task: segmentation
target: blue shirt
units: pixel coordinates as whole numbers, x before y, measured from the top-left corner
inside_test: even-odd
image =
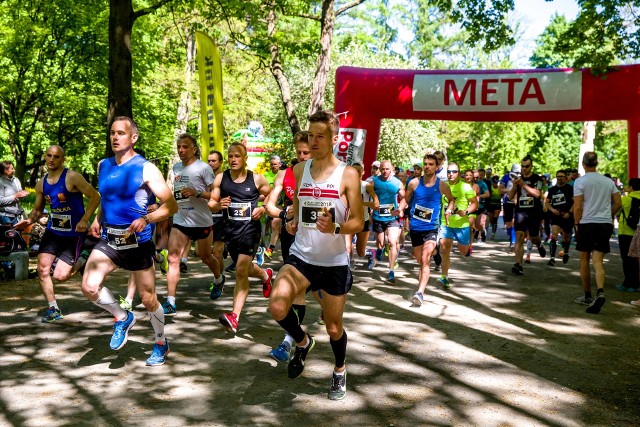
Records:
[[[436,178],[435,184],[430,187],[424,185],[423,177],[420,177],[419,183],[413,193],[412,201],[410,205],[410,229],[413,231],[428,231],[438,229],[441,219],[441,213],[442,195],[440,191],[440,180]]]
[[[76,236],[86,234],[75,232],[77,223],[81,220],[85,213],[83,201],[83,194],[80,192],[69,192],[65,183],[68,170],[66,167],[55,184],[49,184],[47,181],[48,174],[44,176],[43,185],[43,195],[50,205],[50,211],[49,220],[47,224],[47,229],[58,235],[65,236]]]
[[[397,194],[403,187],[402,182],[395,177],[389,177],[386,181],[377,176],[373,180],[375,193],[378,196],[380,209],[373,212],[373,220],[381,222],[388,222],[399,219],[397,216],[391,216],[391,211],[398,209]]]

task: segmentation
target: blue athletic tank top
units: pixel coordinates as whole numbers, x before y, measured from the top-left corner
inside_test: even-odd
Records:
[[[63,236],[78,236],[86,233],[76,232],[75,229],[77,224],[85,213],[83,201],[83,194],[80,192],[70,192],[66,187],[65,183],[68,170],[66,167],[55,184],[49,184],[47,181],[48,174],[44,176],[43,187],[43,195],[50,205],[50,214],[47,228],[55,234]]]
[[[440,179],[436,178],[435,184],[430,187],[424,186],[424,178],[421,176],[419,182],[413,194],[413,202],[410,208],[410,229],[413,231],[428,231],[437,229],[440,224],[441,207],[442,195],[440,191]]]
[[[391,212],[399,207],[397,200],[399,190],[403,188],[401,181],[394,177],[389,177],[386,181],[381,179],[379,176],[373,177],[374,190],[379,200],[379,210],[373,212],[373,218],[375,221],[388,222],[399,219],[397,216],[392,216]]]
[[[143,169],[147,161],[140,155],[136,155],[125,163],[118,165],[113,157],[105,159],[100,163],[99,168],[98,184],[101,197],[102,238],[107,239],[107,227],[119,228],[126,228],[134,221],[147,213],[147,205],[152,192],[144,182],[143,177]],[[151,226],[147,225],[142,232],[136,233],[137,241],[141,243],[152,239]]]

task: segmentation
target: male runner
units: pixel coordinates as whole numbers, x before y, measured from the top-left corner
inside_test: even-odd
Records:
[[[88,222],[100,203],[100,194],[79,174],[64,167],[65,155],[63,148],[57,145],[53,145],[46,150],[45,161],[48,172],[35,186],[36,199],[34,207],[26,221],[27,226],[37,222],[43,214],[45,207],[45,201],[49,203],[49,219],[38,252],[38,277],[42,291],[48,303],[42,322],[50,323],[64,317],[56,301],[51,273],[53,263],[58,258],[53,274],[54,279],[61,282],[68,280],[73,272],[73,267],[79,257],[82,245],[88,230]],[[85,212],[83,196],[89,198],[88,208]]]
[[[268,298],[271,291],[271,281],[274,271],[270,268],[264,270],[252,262],[253,258],[257,251],[261,236],[261,226],[260,219],[267,209],[263,206],[257,206],[261,195],[266,197],[272,189],[264,177],[247,169],[247,154],[246,147],[240,143],[232,143],[228,149],[229,169],[216,176],[209,204],[210,209],[215,212],[225,208],[229,219],[226,226],[227,248],[236,267],[236,284],[234,290],[233,311],[219,315],[219,321],[229,332],[236,333],[241,312],[249,292],[249,277],[257,277],[262,281],[263,293],[264,297]]]
[[[164,334],[164,313],[155,293],[154,245],[151,239],[151,224],[166,218],[177,211],[177,204],[158,168],[133,151],[138,138],[138,127],[130,117],[120,116],[115,118],[110,131],[111,146],[114,156],[103,160],[98,164],[98,180],[101,197],[101,205],[89,232],[100,239],[88,259],[82,281],[82,293],[92,302],[115,316],[114,332],[110,344],[111,349],[118,350],[125,345],[129,331],[136,321],[135,315],[121,308],[110,291],[102,285],[106,276],[119,267],[131,271],[143,303],[149,313],[152,326],[155,332],[153,352],[146,362],[148,366],[163,365],[169,352],[169,344]],[[151,192],[160,200],[160,206],[154,212],[147,214],[147,205]]]
[[[270,219],[271,235],[269,245],[264,251],[265,256],[270,259],[273,257],[273,252],[276,246],[281,233],[281,231],[283,220],[278,217],[271,217]],[[270,170],[265,176],[270,186],[273,188],[278,175],[282,172],[282,161],[279,155],[272,155],[269,162]]]
[[[180,260],[184,247],[192,241],[196,241],[196,251],[204,264],[209,268],[214,278],[210,286],[223,286],[225,279],[218,262],[212,253],[211,249],[213,242],[212,227],[213,221],[208,205],[214,180],[214,175],[209,165],[198,158],[199,149],[195,138],[186,133],[179,136],[176,142],[178,155],[181,161],[173,165],[174,184],[173,193],[179,208],[173,219],[173,226],[170,233],[168,246],[167,299],[162,305],[166,316],[176,316],[176,295],[178,283],[180,279]]]
[[[571,237],[574,225],[573,220],[573,187],[567,184],[567,173],[563,170],[558,170],[556,174],[557,184],[549,189],[545,201],[545,206],[550,218],[551,229],[550,258],[548,265],[555,266],[555,256],[557,248],[557,239],[559,234],[562,234],[564,254],[562,255],[564,265],[569,261],[569,250],[571,241]]]
[[[340,234],[352,234],[362,230],[364,223],[363,218],[360,179],[356,170],[340,161],[333,155],[333,147],[338,141],[339,120],[336,114],[330,111],[318,111],[309,117],[309,138],[313,159],[295,166],[294,170],[297,186],[293,205],[294,219],[286,224],[289,233],[296,233],[296,238],[291,248],[291,255],[279,273],[270,300],[270,312],[275,320],[293,337],[297,344],[294,355],[288,366],[288,376],[295,379],[303,372],[307,354],[315,345],[313,338],[302,330],[292,304],[310,285],[313,292],[320,297],[326,328],[335,359],[332,382],[328,395],[331,400],[343,399],[346,393],[346,369],[345,364],[347,341],[347,335],[342,322],[346,296],[352,285],[352,276],[349,268],[344,239]]]
[[[438,239],[438,230],[441,222],[442,200],[443,194],[449,201],[446,210],[446,219],[454,206],[454,198],[447,183],[437,178],[435,174],[437,167],[437,159],[432,153],[424,156],[424,176],[410,181],[405,196],[405,200],[410,210],[410,233],[414,256],[418,261],[420,268],[418,288],[412,299],[412,303],[416,306],[421,306],[424,298],[424,292],[430,276],[430,261]]]
[[[361,179],[361,192],[363,204],[363,209],[364,229],[357,233],[346,235],[345,237],[347,252],[349,256],[349,264],[352,271],[355,269],[355,259],[353,245],[355,235],[356,252],[360,257],[367,256],[369,265],[372,265],[373,259],[373,253],[366,249],[370,232],[370,219],[369,208],[375,210],[379,209],[379,201],[374,189],[373,183],[362,180],[364,172],[362,165],[358,163],[352,165],[358,172]]]
[[[222,210],[218,212],[212,212],[213,232],[213,245],[212,252],[215,259],[218,264],[220,273],[224,271],[225,238],[226,222],[227,224],[226,210]],[[222,173],[224,161],[223,156],[219,151],[211,150],[208,155],[208,163],[215,177]],[[220,284],[213,283],[210,289],[210,299],[215,300],[221,296],[224,288],[224,278]]]

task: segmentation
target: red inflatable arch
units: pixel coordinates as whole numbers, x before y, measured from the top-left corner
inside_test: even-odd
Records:
[[[381,119],[407,119],[508,122],[533,122],[626,120],[628,124],[628,177],[638,177],[639,167],[638,150],[640,143],[640,65],[615,66],[612,71],[603,76],[593,76],[589,70],[551,69],[471,71],[443,71],[393,70],[340,67],[336,73],[335,111],[340,113],[341,139],[335,150],[337,156],[343,160],[364,161],[365,172],[377,156]]]

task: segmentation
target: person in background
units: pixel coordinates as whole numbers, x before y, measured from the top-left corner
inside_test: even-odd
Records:
[[[28,191],[22,189],[19,179],[15,177],[15,170],[13,162],[5,160],[2,164],[2,175],[0,178],[0,225],[8,225],[13,226],[23,219],[24,212],[21,206],[20,201],[28,195]]]
[[[624,279],[622,284],[615,285],[615,289],[619,291],[634,292],[640,291],[640,277],[639,260],[635,257],[629,256],[629,251],[633,237],[636,231],[627,224],[627,220],[631,212],[632,203],[634,198],[640,200],[640,178],[633,178],[629,180],[628,190],[628,194],[621,198],[622,208],[618,216],[619,221],[618,236],[619,247],[622,263]]]

